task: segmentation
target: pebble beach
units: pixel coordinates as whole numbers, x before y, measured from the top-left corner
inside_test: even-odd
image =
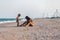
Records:
[[[16,25],[16,22],[10,23],[6,23],[0,24],[0,40],[60,40],[60,19],[43,19],[38,18],[34,19],[34,21],[35,25],[32,27],[19,27],[21,26],[17,27]],[[21,25],[23,22],[20,22]]]

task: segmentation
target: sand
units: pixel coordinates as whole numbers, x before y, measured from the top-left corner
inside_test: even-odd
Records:
[[[18,27],[16,26],[16,22],[12,23],[8,23],[0,24],[0,40],[60,40],[60,19],[34,19],[35,24],[34,27]],[[21,25],[23,22],[20,22]]]

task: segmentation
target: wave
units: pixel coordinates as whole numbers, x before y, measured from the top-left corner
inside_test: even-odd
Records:
[[[8,20],[6,21],[0,21],[0,24],[5,23],[17,22],[15,21],[17,20]],[[19,20],[22,21],[27,21],[25,19],[21,19],[23,20]]]
[[[5,23],[15,22],[17,21],[1,21],[0,24]]]

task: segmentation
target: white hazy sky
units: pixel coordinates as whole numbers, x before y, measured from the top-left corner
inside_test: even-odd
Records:
[[[27,15],[28,16],[33,17],[31,18],[38,17],[43,17],[45,14],[45,16],[49,15],[47,16],[52,16],[52,15],[55,11],[57,8],[60,12],[60,0],[0,0],[0,18],[9,17],[16,17],[18,13],[21,13],[21,16],[24,17]]]

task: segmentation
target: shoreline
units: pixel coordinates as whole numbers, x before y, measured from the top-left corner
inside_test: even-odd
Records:
[[[57,20],[60,20],[60,19],[45,19],[45,18],[36,18],[32,20],[34,21],[34,23],[38,21],[42,21],[43,20],[43,21],[57,21]],[[7,22],[6,23],[0,23],[0,28],[1,26],[11,26],[11,25],[13,26],[13,25],[16,26],[17,24],[15,21]],[[20,24],[22,24],[24,21],[20,21]],[[14,24],[12,25],[12,24]]]

